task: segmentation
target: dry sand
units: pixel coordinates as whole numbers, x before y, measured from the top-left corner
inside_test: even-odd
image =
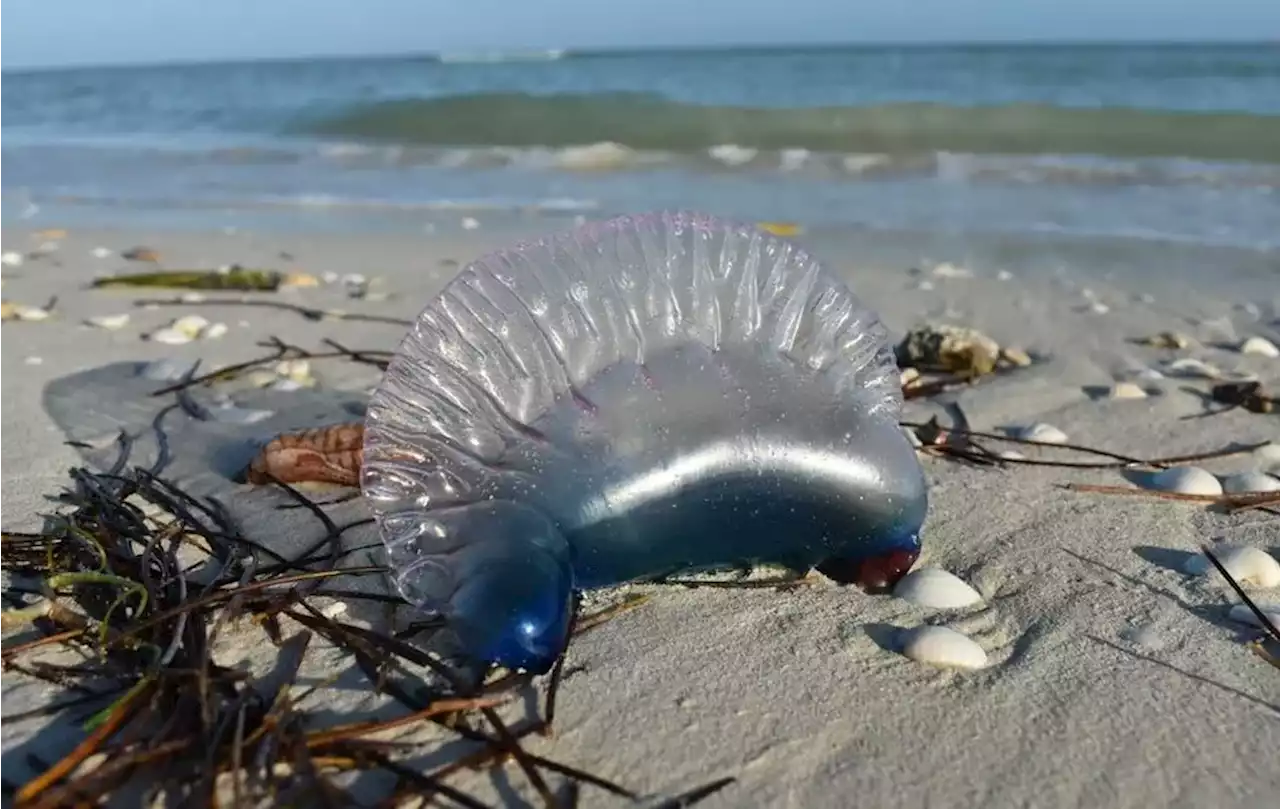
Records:
[[[646,792],[680,789],[727,774],[738,781],[701,805],[719,807],[1041,807],[1268,807],[1280,792],[1280,673],[1241,645],[1256,633],[1225,618],[1234,597],[1218,577],[1191,578],[1177,568],[1204,543],[1223,538],[1280,553],[1280,519],[1263,513],[1214,514],[1199,505],[1068,492],[1055,485],[1067,481],[1126,484],[1118,472],[1026,467],[998,470],[925,459],[932,496],[922,564],[946,568],[976,586],[985,605],[948,614],[821,583],[792,592],[651,588],[652,602],[579,639],[569,651],[574,673],[560,691],[556,737],[531,742],[531,749]],[[4,269],[5,300],[36,305],[57,294],[57,316],[45,322],[7,322],[3,334],[3,522],[7,529],[32,528],[78,457],[41,406],[41,390],[54,378],[117,361],[181,357],[223,364],[256,356],[255,342],[271,334],[311,347],[327,336],[359,348],[393,348],[402,328],[368,323],[310,322],[291,314],[258,309],[195,307],[135,309],[133,293],[84,290],[95,273],[124,269],[125,261],[92,257],[92,248],[154,247],[170,267],[240,264],[366,275],[394,297],[382,303],[346,301],[339,286],[279,293],[274,299],[411,317],[456,270],[448,259],[464,261],[514,236],[488,227],[448,237],[72,232],[51,256]],[[1148,383],[1161,394],[1140,401],[1097,401],[1092,393],[1134,368],[1155,366],[1175,353],[1136,345],[1130,339],[1172,328],[1203,340],[1182,354],[1257,373],[1273,389],[1280,389],[1280,361],[1212,345],[1259,333],[1280,343],[1280,296],[1243,307],[1224,290],[1137,290],[1066,274],[999,277],[995,267],[973,267],[974,278],[940,278],[892,267],[858,267],[856,241],[828,232],[812,245],[898,333],[923,319],[969,325],[1045,357],[1029,370],[967,390],[959,399],[975,430],[1041,421],[1059,426],[1077,443],[1145,456],[1208,451],[1230,444],[1280,439],[1278,416],[1236,411],[1202,420],[1204,382],[1171,379]],[[971,636],[987,651],[991,665],[980,672],[939,672],[894,652],[895,629],[924,623],[948,625]],[[139,336],[189,312],[231,325],[226,337],[176,347],[143,342]],[[29,722],[3,724],[6,781],[17,779],[25,750],[65,751],[67,745]],[[461,775],[455,782],[490,801],[516,802],[529,792],[518,772]],[[52,697],[50,690],[4,675],[5,715]],[[370,692],[357,672],[345,672],[328,695],[336,710],[357,709]],[[119,332],[81,327],[85,317],[126,312],[133,319]],[[4,232],[5,250],[31,250],[40,240],[17,230]],[[1248,455],[1209,463],[1216,473],[1250,467]],[[317,657],[311,674],[336,674],[350,664]],[[942,411],[934,404],[911,403],[905,417],[922,420]],[[322,366],[324,383],[343,387],[345,365]],[[584,805],[613,805],[592,791]],[[1275,589],[1258,600],[1280,603]]]

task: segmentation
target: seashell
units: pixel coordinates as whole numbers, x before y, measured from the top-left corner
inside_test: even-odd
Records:
[[[165,327],[150,334],[148,340],[155,342],[170,345],[180,345],[192,342],[196,338],[188,332],[170,327]]]
[[[43,358],[39,356],[27,356],[24,361],[26,365],[34,366],[43,365]]]
[[[926,325],[912,329],[895,348],[898,364],[903,367],[915,367],[922,370],[936,370],[981,375],[992,373],[995,369],[1000,353],[1000,347],[994,339],[974,329],[940,324],[936,325]]]
[[[1068,442],[1069,438],[1062,430],[1049,424],[1041,423],[1035,423],[1030,425],[1014,428],[1009,432],[1012,437],[1024,440],[1055,444],[1064,444]]]
[[[4,266],[15,267],[21,266],[24,261],[24,257],[20,252],[8,251],[0,255],[0,261]]]
[[[17,309],[17,316],[19,320],[30,321],[43,321],[49,319],[52,314],[49,310],[41,307],[19,306]]]
[[[1261,549],[1250,546],[1228,545],[1211,549],[1217,559],[1236,582],[1262,588],[1271,588],[1280,586],[1280,562]],[[1208,565],[1205,571],[1216,570],[1212,565]]]
[[[1135,379],[1146,381],[1157,381],[1165,379],[1165,375],[1156,369],[1148,368],[1143,368],[1135,371],[1133,375]]]
[[[966,268],[955,265],[949,262],[943,262],[938,264],[932,269],[931,273],[934,277],[939,278],[965,279],[973,277],[973,272]]]
[[[1227,616],[1233,621],[1262,628],[1263,624],[1254,611],[1247,604],[1235,604],[1231,608]],[[1274,627],[1280,628],[1280,605],[1257,605]]]
[[[1258,336],[1253,336],[1246,339],[1240,344],[1239,349],[1240,353],[1245,354],[1254,354],[1272,358],[1280,357],[1280,348],[1270,341],[1265,338]]]
[[[927,607],[938,609],[958,609],[974,605],[983,601],[981,595],[967,583],[949,572],[938,568],[923,568],[911,572],[896,585],[893,591],[893,596]]]
[[[1271,472],[1280,471],[1280,444],[1276,443],[1268,443],[1261,446],[1252,453],[1259,470],[1265,472]]]
[[[1010,271],[1006,270],[1000,270],[997,274],[997,279],[1001,281],[1007,281],[1012,280],[1014,276]]]
[[[117,330],[126,326],[130,319],[130,315],[126,313],[121,314],[89,317],[86,321],[87,324],[94,327],[109,330]]]
[[[479,228],[480,224],[478,220],[471,217],[464,217],[461,221],[461,227],[466,230],[474,230]]]
[[[1001,459],[1008,460],[1025,460],[1027,456],[1024,454],[1015,450],[1004,450],[996,452],[996,456]]]
[[[700,214],[665,213],[609,220],[484,257],[466,267],[422,312],[394,355],[366,410],[361,483],[385,543],[395,582],[405,599],[445,618],[470,657],[514,669],[546,671],[564,647],[573,592],[672,573],[749,563],[818,570],[837,581],[887,591],[917,559],[927,503],[923,469],[897,422],[901,406],[899,374],[882,325],[845,286],[798,246],[750,226],[731,224]]]
[[[99,246],[92,249],[90,254],[94,257],[100,259],[105,259],[112,256],[112,251],[108,248]]]
[[[922,626],[906,631],[902,637],[902,653],[908,658],[937,667],[973,670],[984,668],[987,664],[987,653],[972,639],[948,627],[936,626]]]
[[[1149,488],[1176,493],[1209,496],[1221,495],[1223,491],[1221,484],[1215,476],[1203,469],[1192,466],[1170,467],[1152,474],[1149,479]]]
[[[1144,399],[1148,397],[1147,391],[1139,385],[1133,382],[1119,382],[1110,389],[1109,398],[1114,399],[1121,400]]]
[[[1222,492],[1234,494],[1280,491],[1280,480],[1262,472],[1243,472],[1221,477]]]
[[[1221,370],[1214,366],[1201,360],[1193,358],[1180,358],[1167,364],[1166,369],[1167,375],[1185,378],[1216,379],[1222,376]]]
[[[223,337],[230,330],[226,323],[216,322],[209,325],[199,335],[204,339],[217,339]]]
[[[1159,348],[1170,349],[1183,349],[1188,347],[1191,342],[1190,338],[1185,335],[1176,332],[1164,331],[1150,337],[1144,338],[1138,341],[1141,344]]]
[[[187,336],[193,340],[201,336],[210,325],[209,321],[204,317],[197,315],[186,315],[175,320],[170,324],[169,328]]]
[[[1001,360],[1016,367],[1027,367],[1033,364],[1033,359],[1027,352],[1020,348],[1016,347],[1004,347],[1000,349],[999,356]]]

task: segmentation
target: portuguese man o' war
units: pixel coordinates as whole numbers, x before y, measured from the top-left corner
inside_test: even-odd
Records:
[[[798,246],[762,231],[698,214],[667,213],[613,219],[485,257],[468,266],[421,313],[400,345],[366,411],[362,488],[378,522],[396,584],[407,601],[445,617],[467,653],[486,662],[544,673],[566,645],[574,591],[692,571],[770,563],[884,591],[905,575],[918,556],[927,503],[924,473],[897,421],[901,405],[899,376],[883,325],[847,288]]]

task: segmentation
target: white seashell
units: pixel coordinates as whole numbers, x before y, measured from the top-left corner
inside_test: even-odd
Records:
[[[470,217],[466,217],[461,220],[461,225],[463,229],[470,230],[478,229],[481,225],[477,219]]]
[[[1253,452],[1254,457],[1260,470],[1266,472],[1271,472],[1280,471],[1280,444],[1274,443],[1269,443],[1260,447]]]
[[[171,327],[166,327],[152,333],[148,339],[154,342],[170,345],[180,345],[192,342],[196,338],[188,332],[178,330]]]
[[[186,335],[192,339],[198,338],[210,325],[209,321],[203,317],[198,315],[187,315],[177,319],[170,324],[169,328]]]
[[[1026,456],[1022,453],[1015,450],[1004,450],[996,453],[997,457],[1006,460],[1025,460]]]
[[[1263,627],[1262,623],[1250,607],[1245,604],[1238,604],[1231,607],[1228,617],[1233,621],[1258,627]],[[1258,605],[1260,609],[1273,625],[1280,629],[1280,605]]]
[[[1240,353],[1245,354],[1255,354],[1267,357],[1274,358],[1280,357],[1280,348],[1270,341],[1265,338],[1258,336],[1254,336],[1246,339],[1240,344],[1239,349]]]
[[[1236,582],[1263,588],[1270,588],[1280,586],[1280,562],[1261,549],[1250,546],[1236,546],[1223,546],[1212,550],[1217,559]]]
[[[982,602],[982,597],[974,588],[948,571],[936,568],[923,568],[910,573],[898,582],[893,591],[894,596],[927,607],[938,609],[957,609],[966,607]]]
[[[1260,472],[1243,472],[1221,477],[1222,492],[1233,494],[1280,491],[1280,479],[1271,476]]]
[[[1148,368],[1144,368],[1134,372],[1134,377],[1139,380],[1148,381],[1156,381],[1165,379],[1165,375],[1156,369]]]
[[[122,328],[128,324],[130,317],[128,313],[123,314],[96,316],[86,319],[86,323],[91,326],[108,330],[117,330]]]
[[[1051,425],[1043,423],[1037,423],[1026,426],[1016,428],[1010,432],[1013,437],[1021,439],[1046,443],[1060,444],[1067,443],[1068,437],[1063,431]]]
[[[23,306],[17,306],[15,312],[17,319],[24,321],[42,321],[46,320],[51,316],[51,312],[45,309],[39,307]]]
[[[23,264],[24,258],[22,254],[18,252],[11,252],[4,252],[0,257],[0,261],[4,266],[17,267]]]
[[[111,257],[113,253],[109,248],[99,246],[93,249],[91,253],[95,258],[104,259]]]
[[[206,300],[207,296],[199,292],[187,292],[180,295],[179,298],[182,302],[191,303],[200,303]]]
[[[1109,313],[1110,307],[1106,304],[1099,301],[1092,301],[1089,307],[1090,311],[1100,315]]]
[[[1193,358],[1180,358],[1167,364],[1166,368],[1169,375],[1187,378],[1215,379],[1221,376],[1221,371],[1214,366],[1201,360]]]
[[[201,333],[201,337],[205,339],[217,339],[222,337],[228,332],[229,328],[225,323],[216,322],[211,324]]]
[[[934,267],[932,271],[932,276],[940,278],[969,278],[974,275],[969,269],[955,265],[949,262],[942,262]]]
[[[1007,281],[1011,280],[1014,276],[1010,271],[1006,270],[1000,270],[997,274],[997,279],[1001,281]]]
[[[295,380],[287,378],[278,378],[266,386],[269,390],[286,391],[294,391],[302,389],[306,386]]]
[[[1110,398],[1122,400],[1143,399],[1147,398],[1148,394],[1146,390],[1134,382],[1119,382],[1112,387],[1109,394]]]
[[[1192,466],[1167,468],[1150,476],[1150,488],[1176,493],[1213,496],[1222,494],[1223,490],[1219,481],[1215,476],[1203,469]]]
[[[922,626],[907,631],[903,636],[902,653],[908,658],[940,668],[981,669],[987,665],[987,654],[975,641],[950,628],[937,626]]]
[[[28,365],[35,366],[43,364],[43,358],[38,356],[33,355],[25,358],[24,362]]]
[[[305,359],[285,360],[277,363],[274,369],[276,374],[305,386],[314,381],[311,372],[309,361]]]
[[[930,291],[934,289],[935,285],[930,281],[926,280],[922,280],[917,284],[916,288],[922,291]]]

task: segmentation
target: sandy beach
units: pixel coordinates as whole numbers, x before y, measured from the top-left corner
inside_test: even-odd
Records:
[[[654,796],[723,777],[737,780],[701,804],[710,807],[1263,807],[1280,792],[1280,672],[1243,645],[1261,632],[1227,617],[1237,598],[1218,575],[1190,576],[1183,567],[1203,546],[1226,542],[1280,554],[1280,518],[1256,509],[1227,514],[1198,503],[1070,491],[1062,483],[1133,486],[1119,470],[976,466],[924,455],[931,502],[920,566],[946,569],[975,587],[983,601],[960,610],[937,610],[820,581],[789,591],[636,586],[650,601],[572,642],[553,738],[530,740],[527,749]],[[1077,444],[1143,458],[1192,454],[1280,439],[1278,416],[1239,408],[1206,418],[1208,380],[1137,375],[1186,356],[1257,377],[1269,391],[1280,391],[1280,359],[1237,350],[1252,335],[1280,344],[1280,284],[1261,266],[1255,287],[1218,285],[1210,278],[1163,284],[937,254],[926,264],[868,262],[855,232],[829,228],[797,237],[883,317],[895,337],[924,322],[969,326],[1032,355],[1031,367],[985,379],[955,397],[973,430],[995,432],[1036,423],[1052,424]],[[96,275],[147,268],[118,257],[140,244],[157,251],[165,268],[262,267],[312,274],[321,284],[255,296],[304,306],[412,318],[459,267],[487,250],[564,225],[563,219],[496,225],[482,219],[478,229],[371,235],[70,229],[64,236],[6,227],[3,250],[44,254],[3,268],[5,301],[36,307],[58,298],[48,320],[7,320],[3,329],[3,521],[6,530],[34,530],[80,457],[41,404],[45,385],[68,374],[126,360],[200,359],[206,369],[254,358],[270,335],[312,349],[328,337],[355,349],[393,349],[403,326],[303,318],[295,313],[241,306],[135,306],[139,298],[175,298],[173,291],[86,289]],[[987,666],[975,671],[937,669],[901,655],[897,631],[926,624],[948,626],[975,640],[987,654]],[[351,661],[316,653],[305,667],[335,715],[365,711],[376,698]],[[42,731],[42,719],[3,723],[5,782],[21,784],[29,752],[55,760],[76,740]],[[516,767],[457,774],[449,782],[489,804],[533,805],[533,792]],[[228,326],[225,336],[174,346],[142,337],[191,313]],[[6,717],[51,699],[55,690],[7,670],[3,685]],[[369,385],[368,368],[317,360],[314,371],[321,387],[361,392]],[[227,654],[263,664],[273,653],[249,627],[233,630]],[[1203,463],[1215,475],[1255,469],[1262,456],[1245,452]],[[954,414],[928,398],[907,403],[905,421],[950,420]],[[1166,331],[1188,335],[1183,350],[1139,345],[1136,340]],[[353,272],[371,280],[366,299],[349,299],[339,278]],[[1108,394],[1122,380],[1136,380],[1152,395],[1131,401]],[[1035,458],[1082,460],[1078,454],[990,443]],[[115,331],[86,325],[87,318],[128,313],[128,323]],[[583,806],[630,805],[584,786]],[[1258,603],[1280,604],[1280,589],[1253,589]]]

